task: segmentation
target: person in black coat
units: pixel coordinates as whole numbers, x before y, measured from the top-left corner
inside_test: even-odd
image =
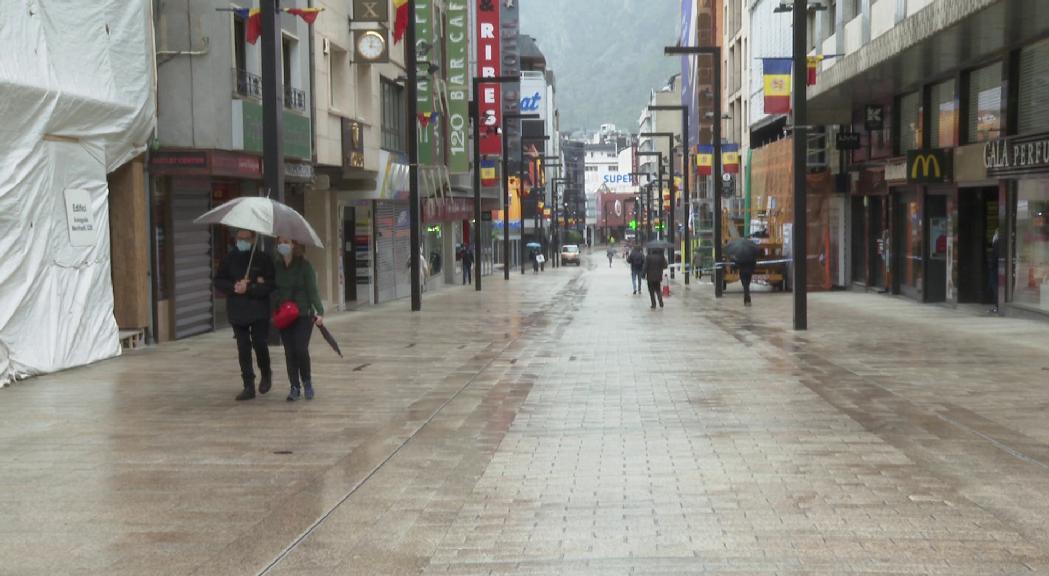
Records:
[[[652,309],[656,308],[657,298],[659,307],[663,308],[664,304],[662,294],[662,284],[663,272],[667,269],[668,265],[667,260],[661,249],[653,249],[645,259],[644,264],[644,271],[648,286]]]
[[[268,345],[270,317],[270,296],[275,288],[275,272],[272,259],[256,250],[256,234],[247,230],[239,230],[236,235],[236,246],[224,259],[214,279],[215,288],[227,295],[227,315],[234,332],[237,343],[243,386],[242,392],[236,397],[237,402],[255,398],[255,376],[252,360],[253,349],[261,374],[259,389],[260,394],[268,393],[272,385],[272,373]]]

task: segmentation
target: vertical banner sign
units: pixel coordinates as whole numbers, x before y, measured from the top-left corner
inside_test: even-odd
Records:
[[[501,75],[501,47],[499,38],[500,28],[500,11],[496,0],[476,0],[477,4],[476,40],[478,77],[495,77]],[[501,90],[499,84],[482,84],[480,88],[480,100],[477,104],[480,121],[480,151],[482,155],[501,155],[501,135],[497,132],[501,125],[502,114],[501,105]]]
[[[465,173],[469,171],[470,154],[468,146],[469,108],[468,50],[469,18],[467,0],[449,0],[447,7],[447,59],[446,66],[449,91],[448,145],[449,169],[451,173]]]
[[[519,78],[521,74],[521,66],[519,46],[519,15],[518,4],[516,0],[502,0],[500,9],[501,32],[500,36],[501,46],[501,74],[505,76],[514,76]],[[522,150],[522,123],[520,119],[506,121],[504,117],[503,128],[506,132],[509,150],[505,151],[509,156],[511,163],[516,163],[521,156]],[[521,88],[520,82],[502,84],[503,114],[520,114]]]
[[[434,130],[433,126],[434,104],[434,90],[433,81],[429,71],[429,64],[432,52],[433,20],[433,9],[432,0],[415,0],[416,8],[415,16],[416,52],[418,56],[417,75],[417,109],[418,117],[412,120],[417,121],[418,137],[418,159],[419,165],[432,165],[434,157]]]

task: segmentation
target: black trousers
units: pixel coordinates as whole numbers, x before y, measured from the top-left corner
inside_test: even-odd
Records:
[[[744,296],[744,302],[748,304],[751,300],[750,288],[752,279],[754,273],[755,265],[751,264],[752,265],[739,265],[738,268],[740,280],[743,288]]]
[[[463,264],[463,285],[472,284],[473,277],[472,272],[472,265],[467,265]]]
[[[267,317],[246,325],[233,325],[237,345],[242,378],[245,387],[254,386],[255,376],[252,360],[252,351],[254,350],[259,368],[263,376],[271,374],[271,368],[268,344],[270,322]]]
[[[303,383],[308,383],[312,381],[311,372],[311,361],[309,353],[309,344],[313,329],[314,319],[310,316],[300,316],[292,325],[285,329],[280,331],[281,339],[284,347],[289,381],[292,388],[298,388]]]
[[[656,306],[658,297],[658,303],[660,307],[663,307],[663,301],[661,285],[661,280],[652,281],[648,280],[648,289],[652,307]]]

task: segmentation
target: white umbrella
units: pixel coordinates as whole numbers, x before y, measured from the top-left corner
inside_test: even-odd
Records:
[[[242,229],[273,237],[283,236],[291,239],[303,245],[324,248],[318,235],[303,216],[288,206],[265,197],[250,196],[237,198],[212,209],[194,220],[195,224],[219,224],[234,228]]]

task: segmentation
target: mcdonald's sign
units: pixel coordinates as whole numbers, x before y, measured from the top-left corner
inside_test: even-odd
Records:
[[[924,150],[915,150],[908,152],[906,168],[907,172],[907,181],[910,183],[925,184],[944,183],[953,181],[953,157],[948,149],[926,149]]]

